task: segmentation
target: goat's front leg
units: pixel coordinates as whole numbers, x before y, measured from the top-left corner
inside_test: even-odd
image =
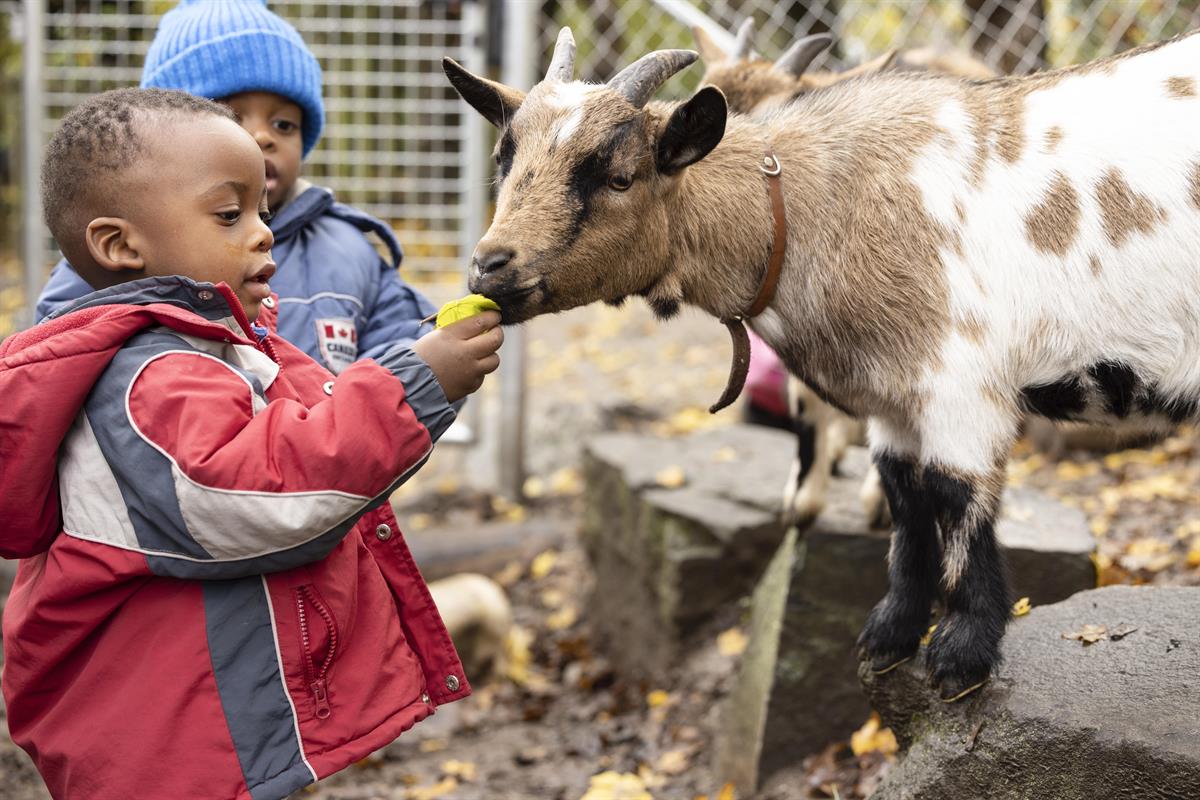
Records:
[[[926,410],[921,432],[924,492],[935,513],[943,547],[942,580],[945,612],[931,641],[926,660],[930,679],[945,701],[958,700],[983,684],[1000,658],[1000,644],[1012,608],[1005,565],[995,534],[995,523],[1005,479],[1005,466],[1019,420],[1014,406],[995,395],[981,395],[975,403],[969,394],[956,397],[947,392],[943,402],[934,401]]]
[[[934,505],[944,547],[942,580],[945,599],[945,614],[932,638],[927,655],[927,668],[931,682],[939,687],[942,700],[957,700],[982,685],[1000,659],[1000,643],[1010,616],[1011,602],[1005,565],[994,531],[1004,473],[1002,467],[990,473],[963,473],[930,465],[925,468],[923,480],[927,496]]]
[[[874,607],[858,640],[860,656],[868,660],[872,669],[881,675],[912,657],[917,651],[921,639],[928,629],[932,604],[937,597],[941,570],[941,554],[937,534],[934,510],[922,487],[916,437],[873,419],[870,428],[871,447],[881,486],[891,508],[895,525],[888,557],[889,588],[884,598]]]

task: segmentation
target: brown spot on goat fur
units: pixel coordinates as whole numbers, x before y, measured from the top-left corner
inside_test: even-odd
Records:
[[[1046,152],[1053,153],[1063,138],[1064,134],[1061,128],[1057,126],[1052,126],[1046,132],[1045,136]]]
[[[1193,163],[1189,180],[1190,199],[1193,205],[1200,210],[1200,160]]]
[[[1096,277],[1100,277],[1102,270],[1102,265],[1099,259],[1094,253],[1089,256],[1089,266],[1093,275]]]
[[[1187,77],[1175,76],[1167,79],[1165,85],[1168,96],[1178,99],[1184,99],[1196,96],[1196,88],[1194,79]]]
[[[1097,198],[1100,206],[1103,227],[1113,247],[1120,247],[1135,231],[1146,235],[1159,223],[1166,219],[1166,212],[1144,195],[1134,192],[1118,168],[1110,168],[1097,185]]]
[[[961,199],[955,198],[954,207],[956,218],[960,225],[965,223],[966,216],[964,207]]]
[[[1040,203],[1032,209],[1025,218],[1027,238],[1036,249],[1061,256],[1065,254],[1073,241],[1079,228],[1080,214],[1079,197],[1066,175],[1056,171],[1053,183]]]
[[[955,329],[966,339],[977,344],[983,341],[986,331],[986,326],[982,318],[973,313],[969,313],[955,320]]]
[[[1009,164],[1015,163],[1020,157],[1025,143],[1024,124],[1024,110],[1025,99],[1023,95],[1016,93],[1002,93],[998,100],[998,127],[996,133],[996,151]]]

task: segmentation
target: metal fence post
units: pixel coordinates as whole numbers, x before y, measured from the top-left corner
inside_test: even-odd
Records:
[[[23,148],[22,171],[22,255],[24,270],[25,310],[17,327],[27,327],[37,322],[35,310],[36,300],[44,279],[45,257],[45,241],[39,178],[43,152],[43,128],[44,99],[42,78],[44,21],[42,0],[25,0],[22,9],[23,24],[22,63],[22,142]]]
[[[500,384],[501,407],[500,411],[498,487],[503,495],[513,500],[522,499],[525,474],[524,452],[525,424],[526,353],[525,330],[519,326],[505,330],[506,339],[501,353]],[[535,81],[540,49],[537,33],[540,4],[526,0],[505,0],[504,15],[502,82],[526,91]]]

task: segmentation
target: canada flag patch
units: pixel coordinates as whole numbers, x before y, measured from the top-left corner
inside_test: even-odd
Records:
[[[345,318],[316,319],[318,348],[328,369],[336,375],[355,361],[358,352],[357,331],[353,320]]]

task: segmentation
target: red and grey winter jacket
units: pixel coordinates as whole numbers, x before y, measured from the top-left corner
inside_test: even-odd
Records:
[[[55,798],[130,800],[134,798],[278,798],[361,759],[446,703],[471,692],[456,653],[386,501],[389,492],[421,465],[454,415],[429,368],[406,346],[348,367],[336,378],[294,347],[268,334],[273,307],[252,327],[230,289],[173,277],[141,280],[92,294],[0,345],[0,556],[23,558],[3,616],[4,692],[12,738],[30,753]]]

